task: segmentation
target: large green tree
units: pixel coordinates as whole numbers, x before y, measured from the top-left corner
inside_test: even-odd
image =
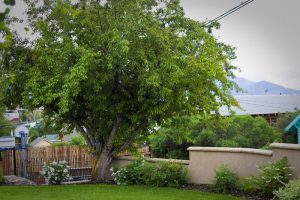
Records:
[[[152,128],[163,123],[172,116],[209,113],[213,111],[217,112],[220,105],[231,105],[236,103],[229,91],[235,86],[231,80],[235,67],[230,64],[230,60],[234,58],[233,48],[217,41],[213,36],[206,31],[202,23],[186,18],[178,0],[109,0],[105,1],[95,0],[84,0],[74,3],[74,1],[48,0],[38,4],[33,0],[26,0],[29,6],[28,19],[35,36],[31,44],[20,42],[15,43],[6,58],[6,74],[2,90],[5,102],[11,106],[18,105],[34,108],[43,107],[45,115],[57,125],[62,123],[65,128],[76,128],[81,132],[92,152],[94,160],[92,174],[95,181],[104,181],[106,173],[114,156],[129,146],[135,139],[150,133]],[[16,98],[9,98],[13,93]]]

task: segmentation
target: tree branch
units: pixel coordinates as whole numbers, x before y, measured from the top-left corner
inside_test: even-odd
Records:
[[[85,131],[83,127],[78,124],[80,123],[77,123],[74,119],[73,121],[74,123],[76,128],[81,132],[87,143],[90,147],[93,147],[95,145],[94,141],[90,139],[86,130]]]
[[[106,143],[106,148],[109,152],[112,148],[113,144],[113,140],[116,134],[120,124],[122,120],[123,119],[119,116],[117,116],[117,118],[115,122],[114,123],[113,127],[111,131],[108,139]]]
[[[122,145],[117,148],[116,148],[112,151],[110,155],[113,156],[115,156],[116,153],[123,151],[126,147],[133,142],[140,130],[141,130],[145,129],[148,125],[148,120],[145,120],[144,122],[139,125],[136,129],[132,131],[132,133],[129,138],[126,139]]]

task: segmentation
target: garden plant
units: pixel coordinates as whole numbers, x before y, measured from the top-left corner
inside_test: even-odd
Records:
[[[212,185],[213,191],[220,193],[228,193],[238,191],[240,190],[239,178],[237,174],[232,170],[229,168],[225,166],[221,166],[220,168],[216,170],[216,173]]]
[[[253,192],[260,192],[263,196],[268,197],[272,197],[274,192],[279,189],[285,186],[289,181],[291,177],[290,171],[290,167],[289,167],[287,158],[285,157],[280,160],[276,161],[273,162],[268,165],[263,166],[259,166],[258,169],[261,173],[256,177],[249,177],[245,178],[242,182],[243,189],[244,191]]]
[[[292,180],[294,181],[290,181],[289,183],[282,187],[278,190],[274,192],[274,195],[280,200],[299,200],[300,198],[300,180]]]
[[[140,159],[134,161],[127,166],[114,171],[113,171],[112,176],[114,181],[119,185],[145,185],[159,187],[178,187],[187,183],[188,178],[187,175],[187,170],[181,164],[177,164],[172,162],[161,162],[157,164],[151,164],[141,157]]]
[[[57,162],[55,161],[45,165],[43,169],[42,174],[45,178],[47,183],[51,185],[58,185],[62,183],[64,181],[68,180],[69,176],[69,171],[70,167],[68,166],[66,161],[61,161]]]

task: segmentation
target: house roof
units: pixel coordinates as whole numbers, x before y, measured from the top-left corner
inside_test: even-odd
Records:
[[[248,115],[271,114],[280,113],[293,112],[300,109],[300,95],[242,95],[240,96],[235,96],[236,100],[238,101],[240,106],[242,109],[235,107],[232,108],[236,115]],[[230,115],[230,113],[227,108],[224,106],[219,109],[221,115],[226,116]]]
[[[1,137],[0,138],[0,149],[3,148],[15,147],[15,137],[9,136],[3,136]]]
[[[32,141],[30,145],[33,146],[37,145],[39,142],[44,141],[49,142],[47,143],[51,144],[51,142],[47,140],[48,139],[41,137],[40,137],[36,138],[36,139]]]
[[[55,142],[59,141],[59,135],[57,134],[48,134],[44,136],[47,140],[51,142]]]

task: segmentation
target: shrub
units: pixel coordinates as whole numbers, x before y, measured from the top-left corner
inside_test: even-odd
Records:
[[[170,162],[166,162],[160,163],[156,165],[153,165],[149,163],[142,158],[141,158],[131,163],[127,166],[116,171],[112,173],[113,180],[119,185],[147,185],[161,187],[177,187],[186,183],[187,181],[187,170],[183,166]]]
[[[143,177],[144,175],[144,169],[147,168],[147,169],[150,168],[150,164],[146,162],[143,158],[139,158],[131,163],[125,167],[118,170],[112,173],[113,180],[119,185],[132,185],[145,184]],[[149,172],[152,173],[152,172],[153,171]]]
[[[214,178],[212,187],[215,192],[226,193],[230,192],[237,191],[240,189],[239,180],[239,178],[237,174],[226,166],[221,166],[217,171],[216,169],[216,174]]]
[[[247,176],[249,177],[244,177],[240,178],[241,191],[242,189],[245,192],[249,193],[253,193],[257,191],[258,189],[255,182],[256,182],[256,178],[252,176]]]
[[[158,134],[151,137],[150,141],[152,152],[154,157],[162,158],[183,159],[188,159],[189,155],[187,149],[190,146],[192,146],[192,143],[187,141],[186,139],[181,139],[179,142],[178,139],[172,135],[170,135]]]
[[[272,163],[266,166],[260,166],[259,168],[260,174],[257,179],[257,185],[258,187],[261,191],[263,195],[267,196],[271,196],[273,195],[273,191],[277,190],[281,187],[282,187],[289,182],[290,176],[288,161],[286,157],[282,158],[282,159]]]
[[[80,136],[72,137],[71,139],[68,143],[68,145],[82,146],[86,146],[86,143],[83,137],[84,136],[78,135]]]
[[[184,166],[177,164],[173,162],[161,162],[155,167],[153,168],[155,169],[154,173],[145,173],[144,178],[146,186],[147,185],[159,187],[178,187],[187,183],[187,171],[185,167],[184,169]]]
[[[61,161],[57,162],[54,162],[46,164],[44,167],[42,174],[45,178],[47,183],[49,184],[58,185],[62,183],[63,181],[68,179],[69,177],[69,166],[68,166],[66,161]]]
[[[197,146],[212,147],[216,146],[216,143],[218,140],[217,136],[214,131],[213,131],[209,129],[203,129],[195,139],[194,145]]]
[[[0,184],[4,183],[5,180],[4,177],[2,168],[0,166]]]
[[[300,180],[296,180],[294,181],[290,181],[284,188],[280,188],[280,189],[274,192],[274,195],[280,199],[281,200],[299,200],[300,198]]]

